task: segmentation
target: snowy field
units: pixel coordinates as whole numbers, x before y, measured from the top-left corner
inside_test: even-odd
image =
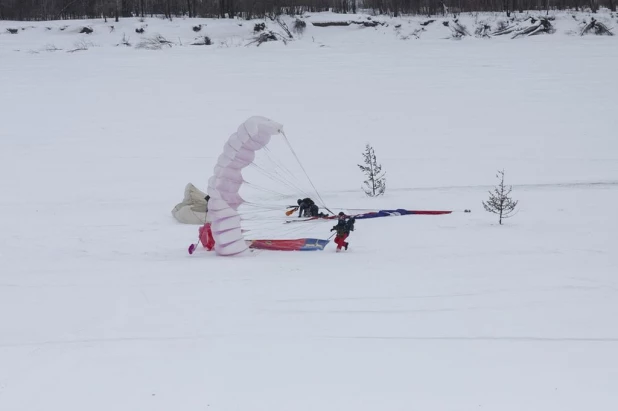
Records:
[[[404,40],[399,32],[411,33],[425,18],[398,19],[378,28],[310,26],[286,46],[281,41],[249,46],[254,22],[203,21],[214,46],[192,46],[194,20],[97,22],[0,23],[0,395],[1,411],[171,411],[354,411],[377,410],[608,411],[618,409],[618,218],[615,210],[618,197],[617,37],[575,35],[580,23],[567,14],[557,17],[555,34],[512,39],[508,37],[452,39],[439,18],[422,38]],[[244,258],[221,258],[202,249],[189,256],[186,247],[197,239],[197,226],[178,224],[170,213],[189,181],[204,190],[225,141],[241,122],[254,115],[263,115],[283,124],[289,140],[331,210],[396,208],[454,210],[446,216],[407,216],[358,221],[347,252],[336,254],[332,242],[325,251],[309,253],[255,252]],[[520,205],[518,214],[501,226],[481,205],[502,167]],[[387,174],[387,195],[378,199],[366,198],[360,189],[363,177],[357,167],[366,142],[372,144]],[[125,31],[134,43],[140,40],[134,29],[144,24],[178,44],[157,51],[116,45]],[[312,225],[311,234],[328,239],[330,223]],[[96,28],[90,36],[72,32],[81,23]],[[74,53],[66,53],[85,38],[92,46]],[[333,21],[335,15],[314,15],[314,21]],[[475,16],[460,19],[473,31]],[[15,35],[6,32],[11,27],[29,27]],[[602,16],[612,26],[617,19],[607,14]]]

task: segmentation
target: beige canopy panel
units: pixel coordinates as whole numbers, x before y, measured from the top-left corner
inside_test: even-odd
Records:
[[[188,183],[185,188],[183,201],[175,206],[171,213],[177,221],[186,224],[195,224],[200,225],[206,222],[208,207],[207,201],[205,199],[206,195],[207,194],[196,188],[193,184]]]

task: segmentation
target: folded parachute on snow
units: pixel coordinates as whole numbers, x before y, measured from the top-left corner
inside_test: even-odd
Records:
[[[213,175],[208,182],[207,192],[210,197],[208,208],[208,221],[215,244],[214,250],[218,255],[227,256],[238,255],[252,248],[275,250],[321,250],[330,241],[314,238],[258,239],[247,240],[244,235],[248,231],[241,225],[248,220],[239,211],[240,206],[257,207],[255,203],[243,199],[239,192],[245,185],[252,186],[243,176],[243,171],[250,165],[256,166],[257,171],[264,172],[264,168],[255,164],[257,151],[270,155],[269,143],[276,136],[288,143],[280,124],[264,117],[254,116],[245,121],[229,138],[223,148],[223,152],[218,158]],[[291,187],[289,183],[296,173],[290,173],[287,168],[280,172],[274,173],[271,177],[280,182],[282,186]],[[264,210],[252,211],[254,213],[261,213],[269,209],[265,205]],[[288,199],[289,204],[289,196],[281,196],[277,199]],[[280,210],[286,205],[273,205]],[[284,172],[288,172],[289,178],[284,180]],[[277,223],[271,219],[268,224],[272,225]],[[277,158],[275,164],[282,165]]]
[[[206,194],[195,187],[192,183],[188,183],[185,188],[183,201],[175,206],[172,211],[172,214],[177,221],[186,224],[197,224],[202,225],[206,222],[208,207],[206,200],[205,201]]]

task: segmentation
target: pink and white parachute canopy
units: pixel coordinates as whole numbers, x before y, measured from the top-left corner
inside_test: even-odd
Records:
[[[255,158],[255,152],[269,143],[272,136],[282,132],[282,125],[264,117],[255,116],[250,118],[240,125],[235,133],[230,136],[224,147],[223,152],[218,158],[214,171],[214,175],[209,179],[207,193],[210,197],[208,208],[208,219],[211,223],[212,233],[215,240],[215,250],[218,255],[229,256],[243,253],[249,248],[241,230],[241,218],[238,212],[238,208],[244,201],[238,193],[243,181],[241,170],[251,164]]]

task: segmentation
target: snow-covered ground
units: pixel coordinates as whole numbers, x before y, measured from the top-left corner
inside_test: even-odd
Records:
[[[398,19],[378,28],[308,26],[304,35],[291,41],[249,46],[254,22],[202,20],[214,46],[192,46],[194,20],[144,20],[21,23],[0,22],[0,404],[0,411],[99,410],[335,411],[346,410],[615,410],[618,406],[618,274],[616,202],[618,195],[617,37],[574,36],[580,24],[567,13],[556,16],[554,34],[514,39],[508,37],[448,39],[450,32],[439,17],[420,39],[403,40],[401,34],[415,30],[425,18]],[[224,258],[199,250],[189,257],[185,248],[197,239],[197,227],[176,223],[170,213],[189,181],[204,190],[224,142],[243,120],[261,114],[281,123],[306,169],[331,209],[392,208],[456,210],[447,216],[408,216],[359,221],[348,252],[336,254],[332,243],[325,251],[310,253],[256,252],[245,258]],[[502,167],[520,205],[518,214],[501,226],[481,205]],[[366,142],[371,143],[389,178],[386,197],[367,199],[359,188],[363,178],[357,166]],[[134,45],[140,40],[134,29],[148,23],[146,35],[158,32],[177,44],[157,51],[115,46],[126,31]],[[313,225],[312,235],[328,238],[330,223]],[[83,39],[92,44],[88,50],[66,53]],[[346,16],[312,15],[314,21],[346,20]],[[90,36],[70,31],[82,24],[95,28]],[[472,30],[476,16],[462,16],[461,21]],[[5,32],[8,27],[28,27],[16,35]]]

